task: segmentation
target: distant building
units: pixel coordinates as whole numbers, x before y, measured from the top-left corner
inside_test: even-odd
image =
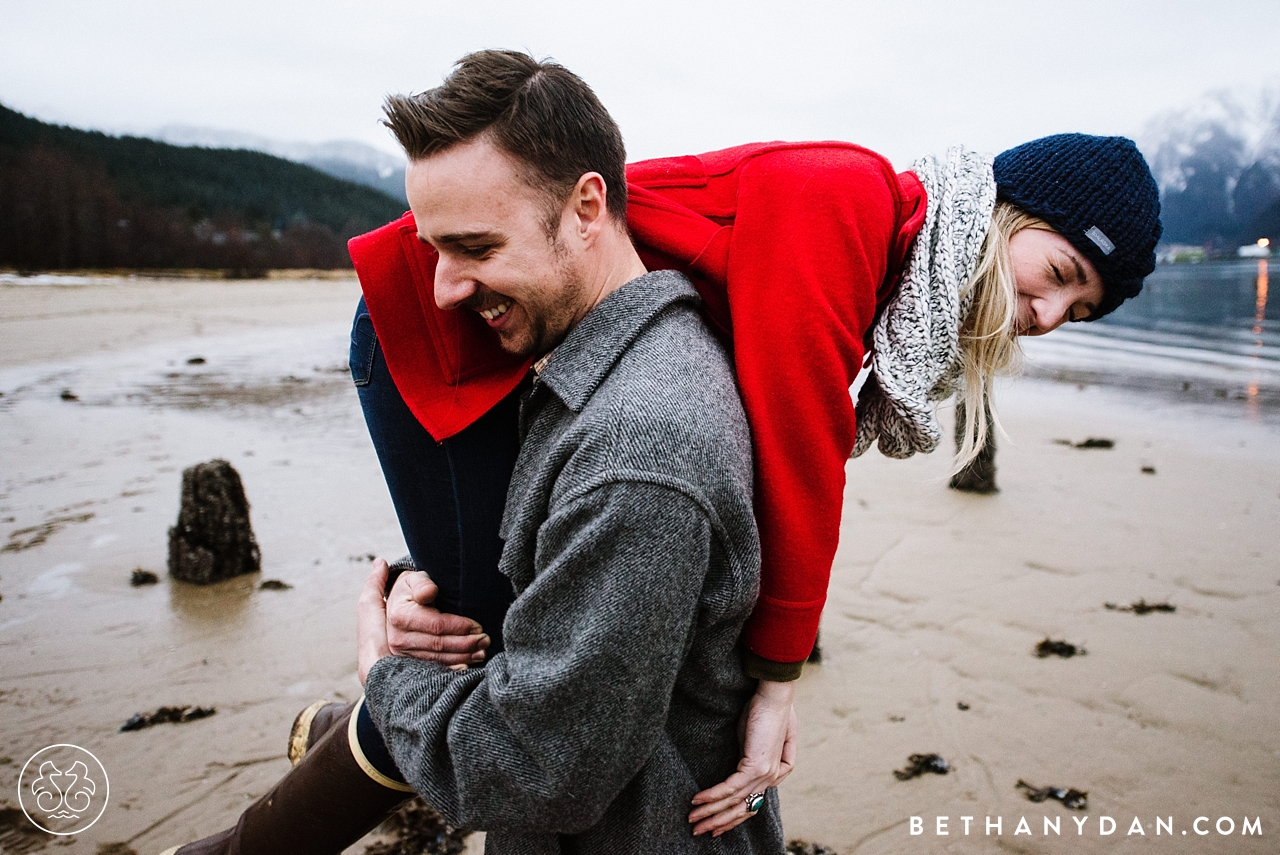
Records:
[[[1260,238],[1256,243],[1240,246],[1237,250],[1237,256],[1243,258],[1269,258],[1271,254],[1269,238]]]
[[[1196,263],[1206,261],[1208,256],[1205,246],[1182,244],[1170,244],[1160,248],[1157,254],[1157,261],[1161,263]]]

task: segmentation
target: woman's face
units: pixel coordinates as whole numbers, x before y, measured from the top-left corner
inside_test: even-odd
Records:
[[[1080,320],[1090,316],[1102,301],[1104,293],[1100,276],[1089,260],[1057,232],[1035,228],[1023,228],[1009,239],[1009,255],[1016,281],[1018,300],[1015,328],[1018,335],[1042,335],[1071,320]]]

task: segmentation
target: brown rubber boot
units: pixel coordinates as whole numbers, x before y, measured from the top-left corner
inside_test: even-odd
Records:
[[[235,827],[177,849],[178,855],[336,855],[383,821],[395,808],[414,795],[410,788],[381,777],[363,758],[350,725],[355,708],[349,708],[331,722],[327,731],[314,742],[288,774],[268,793],[244,811]]]
[[[355,702],[346,704],[320,700],[303,709],[295,719],[291,728],[287,750],[287,755],[292,765],[296,766],[305,754],[334,724],[355,707]]]

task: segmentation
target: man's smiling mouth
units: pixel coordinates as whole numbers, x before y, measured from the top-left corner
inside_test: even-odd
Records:
[[[513,305],[512,301],[507,300],[489,309],[483,310],[478,313],[489,322],[495,320],[505,314]]]

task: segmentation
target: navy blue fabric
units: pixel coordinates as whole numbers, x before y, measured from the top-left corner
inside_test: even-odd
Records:
[[[396,766],[368,711],[367,704],[361,703],[356,718],[356,736],[364,756],[377,771],[394,781],[401,783],[407,783]]]
[[[368,428],[411,556],[416,567],[427,572],[440,589],[436,607],[446,612],[462,615],[479,622],[491,639],[490,655],[503,650],[502,622],[515,594],[508,579],[497,569],[503,541],[498,536],[508,485],[519,447],[518,428],[519,395],[517,390],[468,428],[443,442],[437,442],[418,422],[401,397],[389,373],[363,299],[357,309],[351,337],[350,366]]]

